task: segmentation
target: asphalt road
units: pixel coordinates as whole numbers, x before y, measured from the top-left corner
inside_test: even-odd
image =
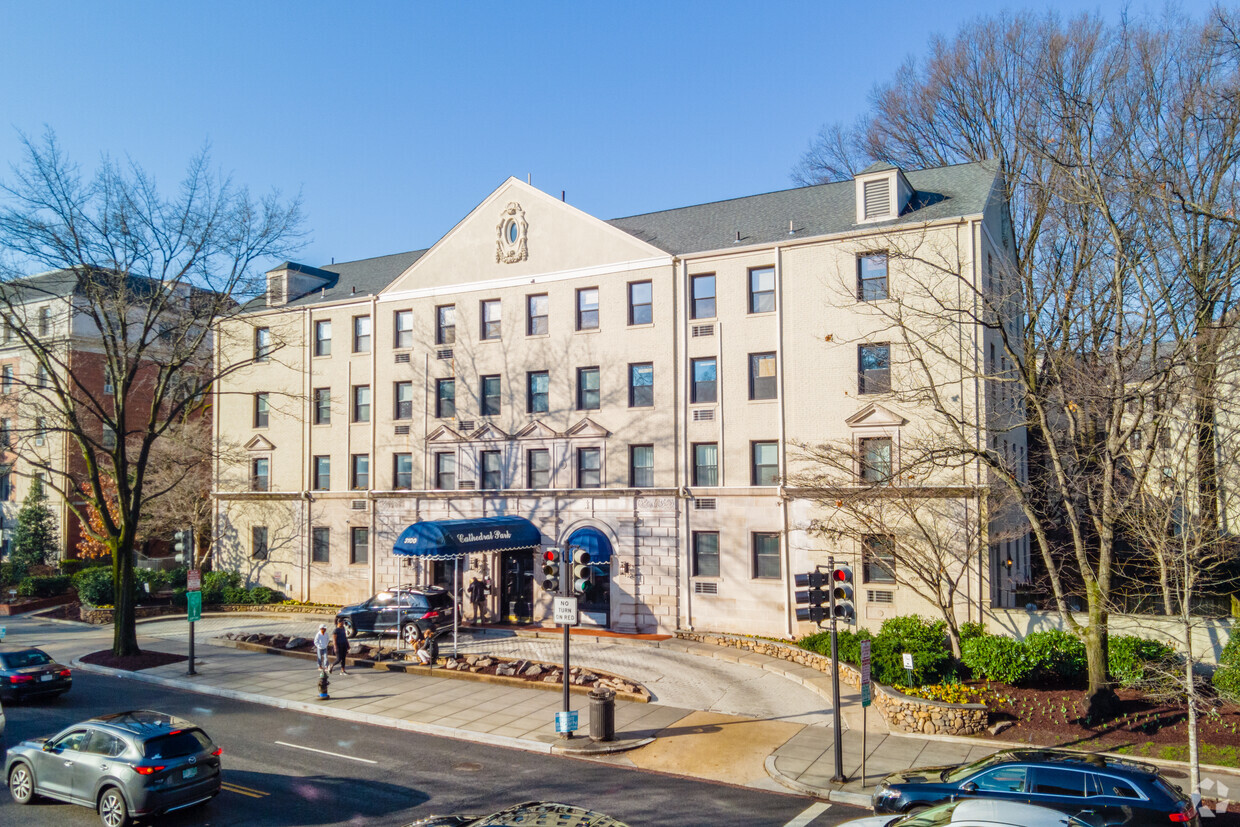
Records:
[[[73,691],[55,701],[6,706],[5,744],[47,734],[92,715],[129,708],[152,708],[186,717],[203,727],[223,749],[225,792],[205,807],[172,815],[158,822],[173,827],[193,825],[402,825],[431,814],[463,812],[483,814],[526,800],[554,800],[602,811],[633,825],[755,825],[824,827],[866,814],[842,805],[829,806],[805,798],[628,769],[587,761],[547,756],[385,729],[77,672]],[[87,808],[42,800],[25,808],[14,804],[8,795],[0,792],[0,825],[96,825],[99,819]]]

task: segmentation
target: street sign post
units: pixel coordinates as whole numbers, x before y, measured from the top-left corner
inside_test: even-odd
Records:
[[[571,737],[572,733],[578,728],[578,711],[561,711],[556,713],[555,725],[557,733],[566,734]]]
[[[869,640],[861,640],[860,646],[861,697],[862,713],[862,755],[861,762],[862,788],[866,786],[867,722],[867,710],[871,702],[871,656]]]
[[[201,591],[201,569],[189,569],[187,572],[187,583],[186,587],[187,591]]]
[[[910,653],[902,653],[903,666],[908,675],[908,685],[912,686],[914,682],[914,670],[915,666],[914,661],[914,656]]]
[[[187,617],[189,624],[189,643],[188,666],[187,674],[191,676],[196,675],[195,662],[195,648],[194,623],[201,619],[202,603],[201,580],[201,571],[197,569],[190,569],[187,573],[187,589],[186,593],[187,605]]]
[[[558,625],[575,626],[579,624],[578,605],[578,598],[574,596],[556,596],[553,600],[553,613],[554,623]]]

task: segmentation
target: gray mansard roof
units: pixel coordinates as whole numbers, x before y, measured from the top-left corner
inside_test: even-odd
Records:
[[[614,219],[607,223],[672,255],[727,249],[734,244],[760,244],[839,233],[856,228],[855,181],[847,180]],[[917,223],[983,213],[992,194],[997,178],[993,164],[982,162],[903,173],[916,192],[901,215],[888,221],[867,223],[865,227],[879,229],[906,223]],[[421,250],[315,267],[289,262],[272,269],[288,269],[328,279],[325,287],[289,301],[285,307],[307,306],[378,294],[427,251]],[[245,310],[261,310],[267,306],[262,298],[249,303]],[[865,171],[872,172],[895,167],[876,164]]]
[[[677,255],[723,249],[729,246],[768,243],[844,232],[856,228],[855,185],[852,180],[804,187],[610,220],[610,224],[669,253]],[[904,223],[916,223],[983,213],[997,178],[993,164],[982,162],[903,173],[916,192],[902,215],[885,222],[867,222],[866,227],[884,228]]]

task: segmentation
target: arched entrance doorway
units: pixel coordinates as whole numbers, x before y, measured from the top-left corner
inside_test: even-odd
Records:
[[[609,626],[610,594],[611,586],[610,581],[612,546],[606,534],[597,528],[583,527],[572,532],[565,543],[566,548],[578,547],[589,552],[594,577],[595,587],[579,601],[579,610],[590,623],[604,627]]]

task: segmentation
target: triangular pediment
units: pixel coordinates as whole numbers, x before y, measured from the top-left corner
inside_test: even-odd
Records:
[[[571,437],[602,438],[610,437],[610,432],[589,418],[585,418],[580,421],[567,430],[567,436]]]
[[[846,419],[845,423],[851,427],[901,427],[908,421],[898,414],[879,404],[873,403],[863,408]]]
[[[509,279],[528,279],[533,276],[669,258],[666,252],[515,178],[510,178],[503,183],[384,290],[384,296],[404,291]]]
[[[463,441],[464,438],[457,432],[445,425],[441,425],[429,434],[425,440],[429,443],[450,443]]]
[[[517,439],[545,439],[554,438],[558,436],[557,432],[540,421],[534,420],[524,427],[515,435]]]
[[[254,452],[264,452],[273,451],[275,448],[274,444],[260,434],[255,436],[249,441],[245,445],[246,450]]]
[[[509,434],[490,423],[486,423],[472,432],[469,436],[469,441],[484,440],[507,440],[511,438]]]

